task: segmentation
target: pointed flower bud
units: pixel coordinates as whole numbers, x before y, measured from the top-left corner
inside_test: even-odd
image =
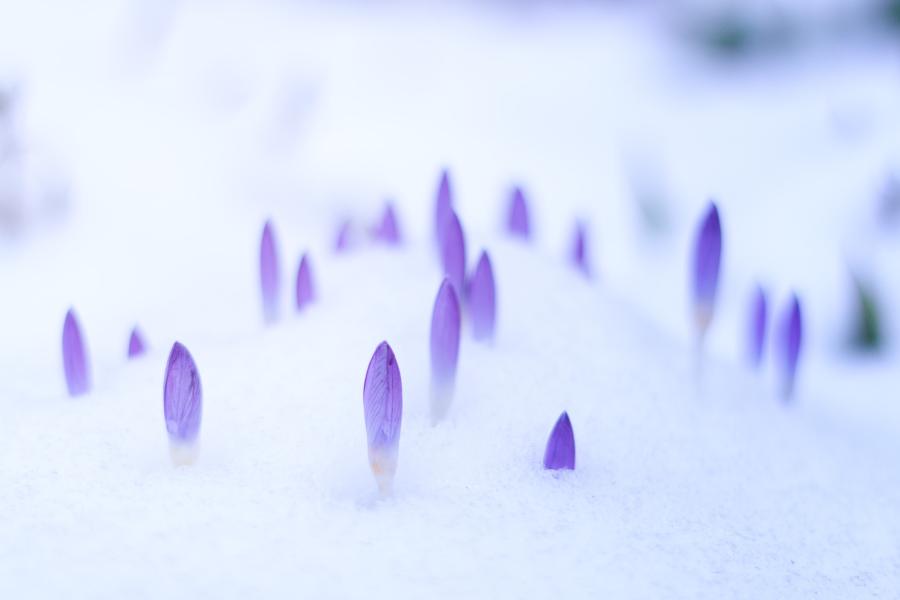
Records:
[[[296,309],[301,310],[308,304],[314,301],[315,295],[310,263],[308,258],[308,254],[304,253],[299,266],[296,279]]]
[[[271,221],[266,221],[262,234],[260,248],[260,279],[264,318],[266,323],[273,323],[278,319],[279,309],[279,295],[280,287],[279,268],[276,244],[273,228]]]
[[[576,224],[571,254],[571,260],[574,266],[582,272],[585,276],[590,277],[591,272],[587,256],[587,236],[585,224],[579,221]]]
[[[567,412],[563,412],[557,421],[548,440],[543,461],[544,468],[552,470],[563,469],[575,469],[575,443],[573,430]]]
[[[460,339],[460,307],[454,287],[446,277],[441,285],[435,301],[432,318],[430,341],[431,367],[431,415],[432,423],[436,423],[443,419],[446,414],[453,397],[457,367]]]
[[[751,365],[757,368],[760,366],[764,351],[766,334],[767,316],[767,301],[766,294],[762,287],[757,285],[752,297],[750,309],[748,344],[748,354]]]
[[[530,227],[528,211],[525,196],[523,190],[517,186],[512,189],[507,225],[508,231],[515,236],[521,237],[525,239],[530,238]]]
[[[858,275],[853,275],[855,302],[855,312],[850,335],[850,342],[852,347],[865,351],[877,351],[883,344],[885,336],[881,311],[875,292],[875,288]]]
[[[449,172],[446,168],[442,172],[436,196],[435,223],[435,231],[439,249],[443,247],[443,237],[446,222],[452,211],[452,190],[450,180]]]
[[[86,348],[78,321],[73,309],[70,308],[65,317],[62,339],[62,348],[64,372],[68,390],[70,396],[75,397],[89,392],[91,387],[91,379]]]
[[[788,307],[782,317],[779,343],[781,352],[780,357],[782,372],[782,396],[785,401],[789,400],[793,395],[795,386],[796,375],[800,353],[802,346],[802,318],[800,302],[796,294],[792,294]]]
[[[340,224],[335,242],[335,251],[338,253],[343,253],[349,249],[351,242],[352,228],[350,220],[345,220]]]
[[[495,296],[495,283],[491,261],[486,251],[483,251],[480,257],[473,275],[469,283],[468,295],[474,338],[480,341],[490,340],[494,337],[496,313]]]
[[[132,330],[130,335],[127,355],[129,359],[136,358],[146,353],[146,345],[142,335],[138,327],[136,325]]]
[[[176,465],[189,464],[195,460],[197,451],[196,443],[200,429],[202,413],[202,386],[196,366],[190,353],[181,343],[177,342],[173,345],[167,363],[164,384],[164,414],[167,431],[169,436],[172,459]]]
[[[391,245],[397,245],[401,241],[398,223],[394,208],[391,203],[387,203],[383,212],[380,224],[375,229],[373,234],[376,239]]]
[[[381,493],[386,494],[390,492],[397,465],[398,450],[402,416],[402,387],[399,367],[392,349],[386,342],[382,342],[376,349],[371,359],[366,373],[363,392],[364,414],[368,443],[368,450],[370,465]]]
[[[460,222],[455,212],[451,211],[445,222],[445,227],[441,252],[442,263],[444,274],[454,287],[458,296],[462,293],[465,276],[466,263],[465,240]]]
[[[713,317],[719,274],[722,243],[720,220],[717,206],[711,202],[701,224],[696,237],[693,269],[693,295],[695,323],[698,335],[702,339]]]

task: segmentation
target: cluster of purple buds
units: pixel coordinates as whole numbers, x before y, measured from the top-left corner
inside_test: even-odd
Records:
[[[695,325],[697,336],[702,341],[714,315],[715,303],[718,285],[722,244],[721,228],[718,210],[715,204],[711,202],[697,232],[695,243],[693,279],[693,305]]]
[[[431,324],[430,345],[431,367],[430,400],[431,423],[436,424],[445,417],[453,398],[459,352],[461,320],[460,306],[454,286],[446,277],[440,287],[434,305]]]
[[[90,367],[86,348],[79,323],[73,309],[69,309],[66,315],[63,327],[62,344],[62,351],[64,371],[68,391],[70,396],[75,397],[85,394],[90,391],[91,385]]]
[[[196,459],[198,450],[197,439],[199,435],[202,413],[202,386],[195,362],[189,351],[180,342],[175,342],[168,358],[164,382],[164,415],[166,427],[169,436],[171,456],[174,464],[179,465],[192,464]]]
[[[397,466],[398,451],[402,417],[402,385],[399,367],[394,354],[387,342],[382,342],[376,349],[369,363],[366,373],[363,390],[363,405],[370,467],[374,475],[380,492],[384,495],[390,494]]]

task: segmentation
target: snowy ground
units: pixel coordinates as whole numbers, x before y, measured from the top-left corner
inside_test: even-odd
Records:
[[[23,82],[23,122],[36,189],[48,172],[69,182],[65,211],[30,209],[27,225],[0,243],[0,597],[426,597],[890,597],[900,589],[900,356],[892,343],[878,356],[849,356],[841,344],[850,304],[848,265],[872,275],[886,309],[900,304],[900,234],[875,223],[877,193],[888,171],[900,163],[900,87],[895,48],[883,41],[810,47],[779,63],[725,65],[699,57],[665,37],[665,25],[641,12],[609,7],[451,9],[402,5],[297,6],[274,4],[95,4],[91,14],[66,6],[0,9],[0,66]],[[450,165],[472,265],[481,247],[491,250],[498,281],[500,335],[492,348],[463,339],[457,396],[448,422],[432,429],[427,420],[428,326],[440,275],[430,239],[434,192],[440,167]],[[792,288],[803,298],[808,334],[796,402],[784,407],[774,396],[770,365],[756,374],[742,364],[746,301],[757,279],[769,286],[778,311]],[[405,410],[395,495],[379,501],[367,466],[361,392],[366,364],[382,338],[392,343],[403,377]],[[722,291],[700,382],[687,317],[687,261],[696,218],[711,195],[720,201],[725,239]],[[162,379],[167,351],[176,338],[191,348],[204,383],[201,460],[190,469],[170,466],[162,414]],[[256,269],[260,230],[267,216],[274,220],[288,289],[301,251],[310,250],[321,301],[303,315],[288,313],[277,327],[262,326]],[[70,304],[78,310],[93,361],[95,392],[76,401],[66,397],[59,348],[63,317]],[[556,476],[539,468],[546,436],[562,409],[571,414],[578,453],[577,471]],[[530,245],[511,242],[500,231],[507,186],[521,180],[530,194],[538,238]],[[668,227],[660,235],[642,226],[629,172],[655,172]],[[371,246],[362,238],[387,196],[396,200],[407,243],[395,250]],[[579,216],[591,225],[596,280],[587,283],[564,262],[572,227]],[[152,352],[137,362],[124,361],[128,332],[137,322],[147,335]],[[331,252],[338,223],[353,218],[359,244],[346,256]],[[888,329],[896,340],[900,325],[888,310]]]

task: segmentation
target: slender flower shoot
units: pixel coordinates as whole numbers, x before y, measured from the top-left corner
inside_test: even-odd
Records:
[[[130,360],[139,357],[146,353],[146,345],[142,335],[138,327],[136,325],[132,330],[130,335],[127,355]]]
[[[379,240],[389,245],[398,245],[401,241],[399,228],[394,208],[391,203],[387,203],[384,209],[380,223],[373,232],[375,239]]]
[[[308,254],[304,253],[299,266],[296,279],[296,306],[297,310],[302,310],[309,304],[315,300],[315,293],[312,278],[310,262]]]
[[[587,234],[585,224],[579,221],[576,225],[571,255],[572,264],[587,277],[590,277],[591,271],[587,255]]]
[[[264,319],[267,324],[273,323],[278,319],[279,311],[279,295],[280,287],[279,268],[276,244],[271,221],[267,220],[262,233],[260,248],[260,279]]]
[[[573,429],[568,414],[564,411],[556,422],[548,440],[543,461],[544,468],[551,470],[568,469],[575,469],[575,443]]]
[[[168,359],[165,375],[164,388],[164,414],[167,431],[169,436],[171,456],[174,464],[181,465],[194,463],[197,455],[197,442],[202,418],[202,386],[195,363],[189,351],[177,341],[173,346]]]
[[[455,212],[451,211],[445,222],[445,228],[443,236],[443,245],[441,249],[441,255],[444,274],[450,281],[459,297],[461,296],[465,279],[466,257],[464,236],[460,222]]]
[[[527,239],[530,237],[530,228],[528,211],[525,196],[523,190],[517,186],[512,189],[507,226],[509,232],[515,236]]]
[[[62,339],[62,348],[64,372],[68,390],[70,396],[75,397],[89,392],[91,387],[91,380],[87,354],[79,323],[73,309],[70,308],[65,317]]]
[[[722,243],[720,220],[718,210],[715,203],[710,203],[696,237],[694,258],[693,285],[694,316],[698,338],[702,340],[713,317],[719,274]]]
[[[491,261],[486,251],[483,251],[480,257],[468,287],[468,295],[474,338],[479,341],[490,341],[494,338],[496,315],[495,290],[495,283]]]
[[[780,359],[782,370],[782,397],[784,401],[790,400],[794,393],[796,375],[800,353],[802,346],[802,337],[803,333],[801,308],[797,294],[792,294],[787,310],[783,313],[779,340],[781,353]]]
[[[446,168],[441,175],[436,197],[435,224],[435,232],[439,248],[443,248],[443,237],[446,222],[453,210],[452,203],[452,191],[449,174],[449,172]]]
[[[350,220],[345,220],[340,225],[337,236],[335,240],[335,252],[342,253],[348,250],[350,248],[352,229]]]
[[[386,495],[390,493],[397,466],[398,450],[402,416],[402,387],[399,367],[392,349],[386,342],[382,342],[376,349],[369,363],[365,378],[363,392],[364,414],[368,445],[369,462],[381,494]]]
[[[445,417],[454,394],[460,339],[460,307],[455,289],[446,277],[441,285],[435,301],[432,318],[430,342],[431,366],[431,420],[434,425]]]
[[[764,352],[767,323],[767,315],[768,311],[766,294],[764,289],[758,285],[754,291],[750,306],[748,340],[748,354],[751,365],[755,368],[759,368]]]

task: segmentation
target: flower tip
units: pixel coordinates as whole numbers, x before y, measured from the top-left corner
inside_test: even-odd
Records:
[[[401,239],[396,213],[392,203],[387,202],[382,214],[381,221],[374,231],[374,235],[375,239],[379,240],[389,245],[396,245],[400,243]]]
[[[750,308],[748,353],[750,364],[757,369],[760,366],[764,352],[767,321],[767,299],[765,291],[760,285],[757,285],[753,293]]]
[[[792,293],[788,307],[782,319],[780,344],[781,348],[782,378],[782,396],[785,401],[789,401],[794,394],[798,364],[802,348],[803,329],[801,304],[797,295]]]
[[[466,260],[465,238],[460,221],[457,214],[451,210],[445,219],[442,239],[441,256],[444,275],[448,278],[460,297],[463,292],[463,286],[465,282]]]
[[[496,295],[495,282],[491,260],[486,250],[481,252],[474,274],[469,282],[467,295],[472,319],[473,335],[477,341],[488,341],[494,338],[496,318]]]
[[[136,358],[146,353],[146,345],[142,335],[138,327],[136,326],[132,329],[129,340],[127,355],[129,359]]]
[[[202,414],[202,387],[198,371],[194,360],[187,348],[182,343],[175,341],[168,358],[164,380],[164,417],[171,445],[176,446],[193,446],[199,434]]]
[[[571,255],[571,263],[585,276],[590,278],[591,271],[587,255],[587,234],[585,225],[580,221],[576,223]]]
[[[370,360],[366,373],[363,390],[363,404],[370,466],[382,495],[389,492],[396,469],[402,417],[402,385],[399,367],[393,351],[387,342],[383,341],[377,347]]]
[[[455,289],[449,279],[445,278],[440,287],[434,305],[432,317],[430,341],[431,371],[431,414],[433,422],[439,422],[445,415],[452,400],[458,361],[460,338],[460,307]]]
[[[722,244],[721,228],[718,209],[715,202],[710,202],[701,223],[695,239],[693,273],[693,295],[695,322],[698,336],[702,339],[714,315],[714,309],[719,276]]]
[[[264,319],[266,323],[273,323],[278,319],[279,307],[278,299],[280,286],[279,269],[276,240],[271,220],[267,220],[264,225],[260,243],[260,285],[263,307]]]
[[[312,270],[308,253],[303,253],[297,273],[295,291],[295,300],[297,310],[301,310],[315,300],[315,293],[312,275]]]
[[[524,192],[521,187],[517,186],[512,189],[507,225],[507,229],[512,235],[526,239],[530,237],[530,225],[527,204]]]
[[[63,329],[62,346],[64,372],[68,391],[70,396],[75,397],[89,392],[91,387],[89,367],[85,345],[78,320],[73,308],[69,308],[65,317]]]
[[[548,440],[544,456],[543,465],[546,470],[575,469],[575,443],[573,429],[568,414],[564,411],[556,422]]]

